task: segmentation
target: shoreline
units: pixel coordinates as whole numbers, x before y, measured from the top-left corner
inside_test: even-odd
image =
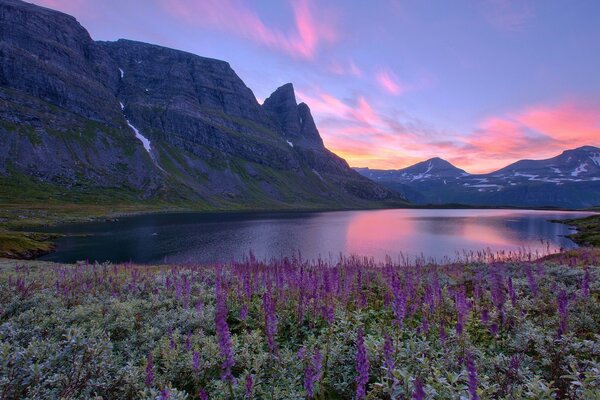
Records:
[[[347,211],[399,209],[488,210],[494,209],[507,210],[574,212],[599,212],[596,210],[578,210],[555,208],[534,208],[469,206],[458,204],[451,204],[436,206],[429,205],[425,206],[416,205],[412,206],[359,208],[354,207],[342,208],[312,207],[301,208],[257,209],[206,209],[201,207],[185,206],[169,206],[161,207],[138,205],[118,205],[106,206],[102,205],[94,206],[88,205],[60,204],[48,206],[10,204],[4,207],[0,216],[0,258],[31,260],[53,252],[55,248],[55,241],[65,235],[52,232],[46,232],[44,228],[66,224],[107,221],[114,221],[122,218],[133,217],[141,215],[162,214],[197,213],[210,215],[227,214],[258,214],[309,213]],[[588,237],[573,222],[582,218],[575,218],[566,220],[550,220],[558,223],[567,224],[576,228],[579,232],[567,236],[579,246],[586,246],[581,236]],[[597,225],[600,225],[600,216],[585,217],[586,218],[598,217]],[[600,245],[599,239],[595,245]]]

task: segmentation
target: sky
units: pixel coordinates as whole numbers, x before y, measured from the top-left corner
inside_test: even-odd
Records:
[[[582,145],[600,145],[600,1],[592,0],[260,0],[28,0],[75,16],[95,40],[131,39],[153,43],[228,61],[261,103],[281,84],[293,82],[298,100],[308,103],[326,146],[354,166],[396,170],[437,155],[472,173],[489,172],[522,158],[543,159]]]

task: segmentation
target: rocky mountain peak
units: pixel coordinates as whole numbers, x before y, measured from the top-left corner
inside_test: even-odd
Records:
[[[263,108],[279,127],[284,137],[296,146],[311,148],[324,148],[323,143],[309,108],[305,103],[297,104],[294,88],[291,83],[286,83],[273,92],[264,102]]]

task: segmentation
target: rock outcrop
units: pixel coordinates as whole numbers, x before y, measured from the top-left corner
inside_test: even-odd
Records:
[[[164,47],[134,41],[96,42],[72,16],[16,0],[0,0],[0,179],[9,180],[16,176],[29,178],[32,185],[50,185],[66,202],[84,192],[93,198],[98,190],[108,190],[128,200],[151,199],[172,202],[196,202],[212,208],[261,208],[368,207],[382,205],[381,201],[402,202],[401,196],[359,175],[342,159],[326,149],[307,105],[297,104],[292,84],[281,86],[261,105],[228,63]],[[9,199],[12,193],[0,193]]]

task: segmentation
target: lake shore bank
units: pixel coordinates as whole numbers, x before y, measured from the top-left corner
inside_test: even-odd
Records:
[[[20,259],[34,259],[40,256],[51,253],[55,247],[55,240],[64,236],[43,231],[46,227],[72,223],[110,221],[125,217],[146,214],[161,214],[195,212],[210,214],[229,213],[251,214],[256,213],[292,213],[345,211],[379,209],[390,209],[389,207],[359,208],[320,208],[308,207],[304,208],[228,209],[207,209],[203,207],[147,204],[149,205],[131,204],[100,205],[84,204],[79,205],[71,204],[4,204],[0,209],[0,257]],[[393,209],[429,209],[486,210],[491,209],[514,210],[555,211],[582,211],[550,208],[537,208],[527,209],[515,207],[474,207],[457,204],[456,205],[428,206],[407,206]],[[591,224],[582,224],[581,229],[589,229]],[[574,238],[576,242],[585,243],[575,234]],[[560,220],[555,222],[564,223]]]

